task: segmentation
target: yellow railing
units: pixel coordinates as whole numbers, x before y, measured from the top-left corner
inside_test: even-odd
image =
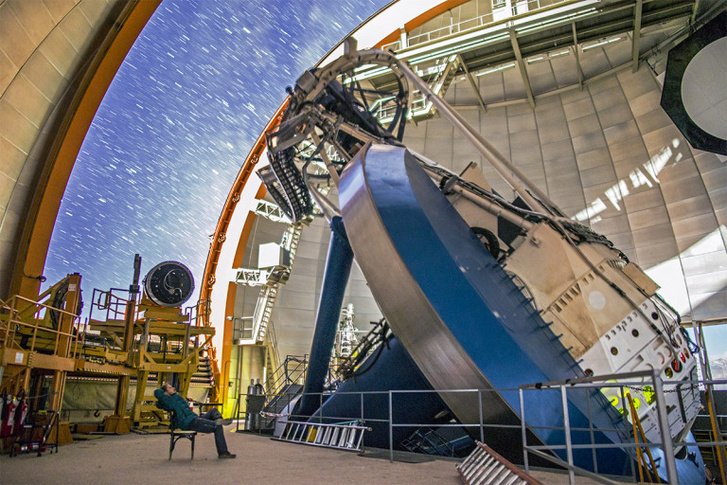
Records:
[[[63,357],[75,356],[78,350],[79,338],[83,333],[83,329],[79,325],[79,318],[76,314],[41,303],[16,295],[0,306],[0,344],[4,349],[13,346],[31,352],[41,349],[45,351],[52,349],[53,354]],[[66,319],[71,319],[70,330],[64,331],[54,328],[51,323],[55,317],[59,323]]]

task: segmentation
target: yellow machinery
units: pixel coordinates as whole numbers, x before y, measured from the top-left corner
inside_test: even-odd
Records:
[[[48,375],[52,375],[52,386],[48,391],[47,409],[60,412],[67,375],[115,377],[117,381],[114,415],[106,418],[104,431],[120,433],[128,432],[132,426],[145,427],[159,424],[161,416],[150,412],[154,405],[147,402],[154,397],[146,396],[146,388],[150,375],[156,375],[158,382],[172,381],[182,394],[186,394],[193,374],[197,372],[201,352],[209,352],[214,329],[200,324],[208,317],[208,305],[201,304],[185,315],[180,307],[191,295],[194,285],[191,273],[182,263],[166,262],[158,264],[145,277],[142,291],[138,283],[141,258],[136,255],[134,280],[129,289],[128,298],[120,298],[112,291],[94,291],[90,318],[87,325],[81,325],[78,316],[81,310],[80,274],[69,275],[40,295],[35,301],[17,295],[0,304],[0,391],[12,395],[40,396],[43,381]],[[132,376],[136,376],[137,384],[133,407],[129,417],[126,406]]]
[[[28,394],[33,369],[42,369],[44,373],[52,373],[53,383],[50,395],[49,409],[59,410],[62,402],[66,374],[76,370],[76,358],[83,329],[80,326],[77,315],[80,305],[80,275],[72,274],[55,284],[34,301],[20,296],[14,296],[2,304],[0,315],[0,362],[2,366],[2,380],[0,390],[16,396],[22,391]]]
[[[137,378],[134,402],[130,418],[126,416],[126,405],[130,380],[129,375],[119,375],[114,415],[106,419],[105,431],[124,432],[131,424],[140,428],[155,426],[161,422],[154,403],[156,398],[145,394],[150,375],[156,375],[158,383],[173,381],[181,394],[186,396],[193,373],[197,371],[201,350],[210,347],[214,329],[207,326],[194,325],[198,319],[199,310],[194,315],[181,313],[181,306],[190,296],[194,286],[191,272],[181,263],[171,261],[158,264],[144,277],[143,294],[137,306],[136,295],[139,290],[138,281],[140,258],[136,256],[134,282],[130,288],[128,301],[118,298],[109,292],[100,292],[98,298],[94,296],[93,307],[105,310],[107,318],[103,321],[91,319],[90,328],[108,340],[115,341],[125,355],[125,368],[134,369]]]

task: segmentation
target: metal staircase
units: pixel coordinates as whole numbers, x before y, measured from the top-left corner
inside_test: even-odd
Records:
[[[291,421],[287,421],[283,431],[280,436],[276,440],[351,451],[361,451],[363,440],[364,432],[372,429],[361,425],[359,421],[355,421],[331,424]]]
[[[193,374],[191,379],[191,383],[198,385],[202,385],[211,387],[213,385],[214,379],[212,364],[209,357],[201,356],[197,367],[197,371]]]
[[[461,464],[455,465],[464,483],[470,485],[543,485],[541,482],[521,470],[486,445],[478,441],[475,449]]]
[[[265,405],[262,410],[259,431],[264,432],[273,430],[277,421],[281,416],[290,414],[289,408],[296,402],[303,387],[302,383],[305,377],[308,360],[308,356],[298,356],[288,355],[282,364],[276,369],[268,369],[268,378],[264,384]],[[241,400],[249,398],[247,394],[239,394],[237,406],[239,420],[242,413]]]
[[[243,268],[239,269],[236,279],[236,283],[251,286],[261,286],[260,292],[252,318],[251,328],[243,329],[241,338],[236,343],[252,345],[264,343],[267,334],[276,300],[279,286],[286,283],[291,273],[303,226],[302,222],[289,225],[282,238],[280,247],[289,253],[289,261],[287,265],[279,265],[269,269],[249,269]]]
[[[342,361],[337,370],[340,377],[344,380],[352,376],[358,367],[374,348],[386,343],[390,334],[388,324],[384,318],[377,322],[371,322],[375,327],[367,334],[359,339],[357,344],[346,359]]]
[[[401,445],[410,452],[450,457],[464,457],[471,448],[472,442],[471,438],[464,431],[453,428],[446,428],[434,429],[427,427],[416,429],[406,440],[402,441]]]
[[[281,208],[290,219],[297,222],[305,219],[313,214],[313,203],[305,185],[302,174],[294,165],[295,150],[292,148],[278,149],[274,146],[275,134],[268,134],[268,147],[270,152],[276,156],[269,156],[270,163],[268,167],[264,167],[258,171],[262,180],[272,187],[270,193]]]
[[[277,297],[278,289],[278,283],[264,285],[260,293],[253,317],[255,324],[254,328],[257,329],[254,336],[255,342],[260,343],[264,341]]]
[[[308,362],[308,355],[300,356],[288,355],[282,364],[275,371],[271,373],[264,386],[267,395],[276,396],[285,393],[285,389],[288,389],[292,385],[297,384],[302,387],[302,382],[304,381]]]

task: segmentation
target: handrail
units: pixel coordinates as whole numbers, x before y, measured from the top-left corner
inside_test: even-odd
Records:
[[[94,309],[105,311],[105,318],[102,320],[123,320],[125,315],[127,305],[129,300],[116,295],[113,289],[106,291],[95,289],[93,291],[91,305],[89,315],[89,319],[92,320]]]
[[[466,32],[501,20],[525,13],[526,12],[531,13],[541,9],[552,7],[561,3],[565,3],[569,0],[564,0],[547,2],[547,5],[541,5],[542,0],[523,0],[510,2],[510,13],[507,12],[507,2],[501,1],[502,7],[494,9],[488,13],[456,22],[449,25],[411,36],[405,37],[406,45],[402,46],[400,40],[382,46],[382,49],[387,50],[392,48],[395,50],[411,47],[454,34]]]
[[[393,420],[394,406],[389,405],[388,416],[382,415],[376,418],[366,418],[366,396],[388,396],[389,404],[397,396],[416,394],[439,393],[452,393],[471,394],[474,403],[481,402],[483,394],[494,392],[541,392],[545,390],[562,390],[618,386],[643,385],[644,381],[627,382],[621,379],[616,385],[612,382],[593,382],[605,377],[598,376],[589,378],[547,383],[546,387],[539,383],[534,383],[511,389],[465,389],[419,390],[400,390],[353,392],[337,392],[341,395],[360,396],[359,408],[344,416],[326,415],[324,406],[311,422],[317,423],[328,423],[353,419],[361,419],[364,425],[377,424],[386,424],[391,434],[395,428],[408,428],[413,430],[425,427],[431,427],[432,423],[400,423]],[[666,440],[634,443],[627,438],[623,442],[597,443],[591,439],[591,443],[551,445],[530,445],[524,440],[523,452],[532,454],[570,470],[575,474],[586,476],[603,483],[618,483],[606,477],[570,464],[555,455],[554,451],[573,450],[593,450],[620,449],[635,454],[637,449],[664,448],[668,441],[668,447],[672,450],[671,459],[675,448],[685,446],[724,446],[724,442],[719,440],[709,441],[673,442],[671,435],[668,431],[665,435]],[[483,442],[487,432],[497,433],[497,430],[513,429],[533,430],[537,429],[563,431],[564,427],[531,426],[523,421],[519,424],[510,425],[484,422],[483,411],[480,406],[479,422],[475,423],[468,422],[440,424],[436,427],[468,429],[471,436],[476,436],[479,429],[479,441]],[[663,387],[684,384],[684,380],[680,382],[666,382],[656,390],[657,401],[662,400],[665,392]],[[276,417],[285,421],[305,420],[309,419],[289,412]],[[727,384],[727,380],[709,381],[686,381],[695,385]],[[568,425],[569,433],[594,431],[593,427],[581,427]],[[267,395],[270,400],[288,397],[291,403],[296,396],[290,393]],[[599,432],[624,432],[622,428],[599,428]],[[332,393],[309,393],[320,397],[321,403]],[[390,459],[393,463],[393,442],[390,441]],[[633,377],[643,375],[644,372],[624,374]],[[520,416],[525,406],[521,397]],[[631,470],[632,476],[636,471],[632,465]],[[676,483],[674,478],[668,483]],[[240,394],[240,399],[247,394]]]
[[[79,315],[68,311],[18,295],[13,295],[3,306],[3,310],[7,311],[8,319],[0,318],[0,338],[2,338],[2,347],[8,348],[11,342],[21,345],[15,340],[21,327],[31,329],[32,339],[29,347],[22,350],[35,351],[39,331],[55,335],[53,342],[53,353],[65,357],[71,357],[76,355],[78,351],[79,336],[86,332],[80,330],[78,322]],[[39,313],[52,311],[70,317],[73,321],[71,327],[73,331],[66,332],[41,324],[45,321],[43,317],[38,316]],[[22,310],[25,311],[35,306],[35,310],[31,313],[32,317],[32,322],[25,321],[19,318],[20,308],[20,303],[30,304]],[[59,349],[61,338],[68,338],[64,349]]]
[[[525,428],[533,429],[542,427],[527,426],[525,420],[521,418],[522,432],[524,441],[523,452],[526,472],[528,468],[527,454],[530,453],[549,460],[568,469],[571,479],[570,484],[574,483],[574,471],[596,479],[601,479],[592,473],[574,466],[571,457],[572,450],[590,448],[594,450],[617,446],[624,449],[646,449],[648,455],[651,448],[662,448],[664,457],[668,483],[679,484],[674,454],[674,448],[687,445],[714,446],[719,448],[724,446],[724,442],[716,441],[694,443],[688,442],[674,442],[670,432],[666,413],[665,394],[664,386],[678,387],[687,384],[694,386],[720,384],[726,384],[727,380],[663,381],[657,370],[599,376],[595,376],[578,379],[524,385],[520,387],[520,404],[524,414],[524,404],[523,391],[550,390],[559,389],[564,397],[568,390],[613,387],[619,387],[623,389],[632,385],[643,386],[645,381],[627,382],[632,378],[645,377],[652,383],[656,402],[658,426],[661,438],[659,441],[629,443],[625,442],[615,445],[592,444],[588,445],[571,445],[568,438],[571,432],[578,429],[568,427],[567,400],[563,398],[563,409],[566,426],[558,428],[546,428],[560,430],[566,432],[566,444],[555,446],[528,445],[525,439]],[[553,451],[566,449],[569,460],[564,461],[557,458],[543,456],[542,450]],[[613,483],[604,479],[603,483]],[[617,379],[619,382],[606,382]]]
[[[286,385],[294,383],[295,379],[292,376],[304,377],[308,360],[306,356],[297,356],[288,355],[282,364],[276,369],[271,377],[267,379],[264,386],[267,393],[273,395],[277,395]],[[296,362],[296,364],[292,370],[288,369],[289,362]]]

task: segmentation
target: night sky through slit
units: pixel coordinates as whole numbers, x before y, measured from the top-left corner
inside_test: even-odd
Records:
[[[81,274],[86,317],[93,289],[128,288],[132,280],[134,253],[142,255],[141,278],[158,262],[175,260],[187,265],[195,276],[195,293],[188,305],[196,301],[210,241],[227,194],[256,137],[285,97],[285,89],[360,23],[389,2],[385,0],[312,0],[295,2],[280,0],[164,0],[134,45],[110,87],[87,134],[67,186],[55,226],[44,273],[47,278],[44,289],[73,271]]]

